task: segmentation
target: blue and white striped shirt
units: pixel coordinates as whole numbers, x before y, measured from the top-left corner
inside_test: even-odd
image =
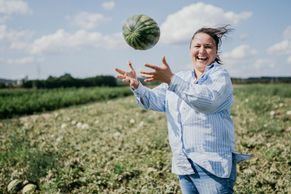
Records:
[[[234,126],[230,115],[231,107],[233,100],[233,92],[231,80],[227,71],[218,64],[215,63],[208,66],[202,76],[196,81],[194,71],[183,71],[174,75],[169,85],[164,83],[152,89],[147,88],[140,83],[138,88],[133,91],[137,99],[139,105],[146,109],[163,112],[165,112],[167,118],[169,142],[172,152],[172,172],[179,175],[195,174],[187,158],[191,160],[216,176],[225,178],[229,177],[232,165],[232,155],[235,151],[235,147]]]

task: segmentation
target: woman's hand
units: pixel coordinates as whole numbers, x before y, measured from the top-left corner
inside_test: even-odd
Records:
[[[118,77],[117,78],[122,80],[124,82],[128,83],[130,87],[134,89],[138,88],[139,82],[137,79],[137,76],[135,71],[131,63],[131,62],[128,63],[130,70],[131,71],[127,72],[126,71],[116,68],[115,71],[120,74],[116,76]]]
[[[151,64],[145,64],[145,66],[154,70],[154,71],[149,72],[145,71],[141,71],[141,75],[146,79],[143,81],[148,82],[158,81],[160,82],[170,84],[173,75],[174,75],[171,70],[167,62],[165,57],[163,57],[162,61],[162,65],[161,67]]]

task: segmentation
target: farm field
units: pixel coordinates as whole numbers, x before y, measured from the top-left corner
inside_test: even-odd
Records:
[[[0,119],[13,117],[22,115],[26,115],[54,110],[74,105],[78,105],[92,102],[109,100],[110,99],[131,95],[132,93],[128,87],[90,87],[84,88],[68,88],[46,89],[4,89],[0,90]]]
[[[166,122],[163,113],[143,110],[137,106],[133,96],[125,97],[82,105],[75,106],[44,113],[0,120],[0,193],[7,193],[8,186],[12,191],[10,182],[19,180],[19,183],[13,190],[21,190],[25,182],[30,183],[36,187],[36,193],[101,193],[108,194],[135,193],[156,194],[165,193],[180,194],[178,179],[171,172],[171,152],[168,144]],[[235,102],[233,106],[232,113],[236,129],[236,145],[239,152],[253,154],[253,158],[238,165],[238,175],[234,193],[291,193],[291,99],[291,90],[288,84],[268,85],[257,85],[241,85],[235,86]]]

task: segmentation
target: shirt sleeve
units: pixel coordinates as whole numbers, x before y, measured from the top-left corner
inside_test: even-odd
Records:
[[[199,111],[205,113],[213,113],[221,110],[225,107],[231,105],[232,101],[232,84],[229,75],[227,71],[223,69],[219,69],[215,71],[208,74],[207,81],[203,82],[200,84],[190,83],[184,80],[180,77],[178,75],[174,75],[169,86],[169,90],[174,92],[181,98],[190,106]]]
[[[133,92],[136,98],[138,104],[143,108],[147,109],[161,112],[165,112],[165,102],[166,92],[168,88],[168,85],[166,84],[161,84],[158,86],[152,89],[146,87],[140,83],[137,89],[132,89]]]

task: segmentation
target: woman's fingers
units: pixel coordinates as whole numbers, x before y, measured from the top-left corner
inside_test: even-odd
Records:
[[[147,78],[149,79],[145,79],[144,82],[151,82],[155,80],[152,78]]]
[[[145,78],[154,78],[155,74],[155,72],[146,72],[142,71],[141,73],[140,71],[141,76]]]
[[[132,79],[132,78],[129,77],[125,75],[119,75],[116,77],[124,82],[129,83],[130,83]]]
[[[120,74],[120,75],[117,76],[117,78],[122,79],[126,79],[124,78],[129,77],[129,73],[117,68],[114,70]]]
[[[129,61],[129,64],[128,64],[131,71],[135,72],[135,71],[132,65],[131,61]]]
[[[117,78],[120,79],[125,79],[125,76],[123,75],[118,75]]]
[[[155,65],[149,64],[145,64],[146,67],[156,70],[160,70],[160,67],[159,67]]]
[[[151,64],[145,64],[145,66],[155,70],[156,71],[150,72],[146,71],[142,71],[140,72],[141,76],[146,77],[144,78],[149,78],[153,79],[153,77],[156,73],[157,75],[157,71],[159,70],[159,67],[156,66]]]
[[[131,88],[137,88],[139,84],[139,81],[137,80],[136,73],[133,67],[131,62],[129,61],[128,65],[130,70],[129,71],[125,71],[121,69],[115,68],[115,71],[119,74],[116,77],[124,82],[128,83]]]
[[[142,75],[142,77],[147,78],[153,78],[153,75]]]
[[[123,75],[126,73],[126,72],[120,69],[116,68],[115,67],[115,71]]]
[[[162,62],[166,67],[170,67],[169,66],[166,60],[166,59],[165,55],[162,60]]]
[[[141,71],[140,73],[143,75],[154,75],[155,73],[156,72],[151,72]]]
[[[127,77],[122,80],[124,82],[130,83],[130,78]]]

